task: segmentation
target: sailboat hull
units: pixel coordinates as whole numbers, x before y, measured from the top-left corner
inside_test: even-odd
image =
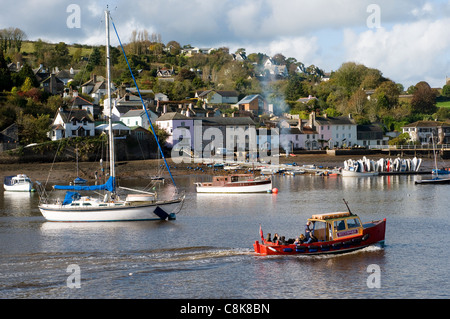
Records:
[[[175,212],[181,203],[182,199],[175,199],[177,200],[155,202],[150,204],[132,205],[125,205],[121,204],[116,206],[111,205],[104,207],[73,208],[73,207],[55,204],[41,204],[39,207],[41,213],[47,221],[62,222],[102,222],[125,221],[164,220],[165,219],[155,213],[161,210],[167,213],[169,219],[175,219]]]

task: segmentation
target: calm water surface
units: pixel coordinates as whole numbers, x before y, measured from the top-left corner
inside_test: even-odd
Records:
[[[450,185],[415,185],[413,181],[421,176],[382,176],[366,178],[351,178],[308,176],[274,176],[274,186],[279,188],[279,194],[227,195],[195,194],[193,182],[207,180],[206,176],[192,176],[177,177],[176,182],[187,194],[184,209],[173,222],[57,223],[45,222],[37,209],[38,195],[0,192],[0,298],[188,298],[251,298],[291,299],[301,298],[450,298],[450,285],[448,279],[450,268],[448,241],[450,237],[450,219],[448,205]],[[254,255],[252,243],[259,238],[259,225],[265,232],[278,233],[289,238],[300,234],[307,219],[311,214],[346,210],[343,197],[349,202],[352,211],[366,221],[387,218],[386,242],[384,247],[370,247],[360,251],[342,255],[309,257],[305,256],[264,257]],[[367,284],[369,264],[380,266],[381,288],[369,288]],[[70,289],[67,284],[69,265],[78,265],[81,279],[80,288]],[[128,181],[129,186],[140,186]]]

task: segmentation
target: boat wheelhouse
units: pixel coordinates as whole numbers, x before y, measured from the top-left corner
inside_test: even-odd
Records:
[[[307,220],[312,226],[311,230],[312,238],[307,240],[293,239],[284,242],[277,240],[274,242],[264,238],[261,229],[261,243],[255,240],[254,247],[255,252],[262,255],[285,255],[302,254],[306,255],[342,253],[364,248],[370,245],[380,243],[384,243],[385,233],[386,219],[371,222],[363,224],[358,216],[349,212],[336,212],[324,214],[316,214]]]

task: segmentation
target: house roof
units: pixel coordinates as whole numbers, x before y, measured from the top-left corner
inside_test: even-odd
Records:
[[[236,91],[230,91],[212,90],[207,90],[205,91],[198,91],[197,93],[199,97],[203,97],[208,95],[209,93],[214,92],[215,92],[220,95],[224,97],[236,97],[238,96],[238,92]]]
[[[141,109],[136,109],[138,110],[130,110],[120,117],[132,117],[143,116],[141,115],[145,114],[145,110]]]
[[[67,123],[74,119],[75,119],[80,122],[81,121],[85,119],[89,122],[94,122],[94,120],[92,114],[91,114],[85,110],[80,110],[72,109],[68,111],[66,110],[61,110],[61,109],[58,111],[62,118],[65,124],[66,123]]]
[[[339,117],[316,117],[316,122],[320,125],[354,125],[356,124],[354,120],[353,119],[346,116],[341,116]]]
[[[254,99],[259,98],[263,99],[263,97],[259,94],[255,94],[253,95],[248,95],[239,101],[237,104],[247,104],[253,101]]]
[[[161,121],[176,120],[187,120],[192,119],[184,115],[177,112],[169,112],[164,114],[157,119],[157,121]]]
[[[404,127],[435,127],[446,126],[450,126],[450,123],[439,121],[419,121],[403,126]]]
[[[72,101],[72,106],[89,105],[93,105],[93,103],[88,101],[85,99],[79,96],[76,96]]]
[[[255,122],[249,117],[212,117],[210,118],[201,118],[202,122],[202,125],[219,126],[229,126],[236,125],[234,126],[245,125],[250,125],[254,126]]]

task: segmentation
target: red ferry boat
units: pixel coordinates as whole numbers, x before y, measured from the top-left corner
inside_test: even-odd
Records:
[[[272,240],[268,238],[264,239],[262,230],[260,227],[261,242],[255,240],[254,249],[257,254],[266,255],[293,255],[298,254],[303,255],[334,254],[348,252],[379,243],[384,244],[385,237],[386,219],[366,223],[362,224],[358,216],[349,212],[334,212],[336,213],[317,214],[308,219],[310,229],[311,239],[306,238],[303,240],[299,237],[292,243],[292,239],[285,242],[281,239]]]

